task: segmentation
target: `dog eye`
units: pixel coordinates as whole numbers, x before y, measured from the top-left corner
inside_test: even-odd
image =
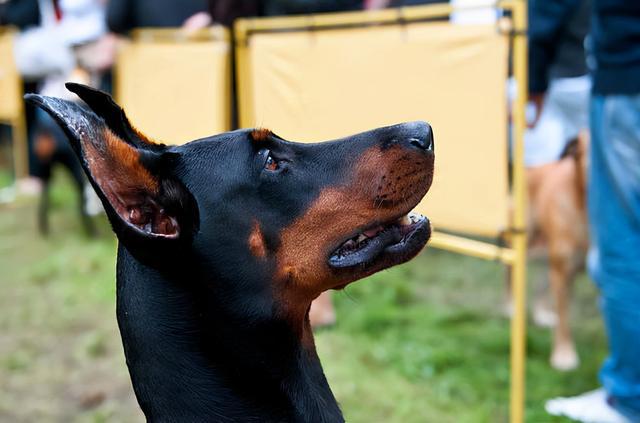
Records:
[[[267,152],[267,157],[265,161],[264,167],[265,169],[270,171],[274,171],[278,170],[279,166],[278,162],[273,158],[270,152]]]

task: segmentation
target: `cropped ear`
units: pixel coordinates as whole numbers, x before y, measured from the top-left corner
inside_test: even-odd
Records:
[[[87,104],[94,113],[103,119],[108,128],[118,137],[136,147],[154,150],[162,149],[166,145],[152,141],[133,126],[129,121],[123,109],[116,103],[115,103],[110,95],[104,92],[82,84],[68,82],[64,85],[68,90],[74,93]]]
[[[192,233],[197,222],[195,201],[187,189],[172,173],[179,155],[169,151],[166,146],[152,143],[130,126],[123,111],[104,93],[69,84],[86,99],[96,113],[87,110],[76,103],[55,98],[29,94],[25,98],[43,109],[55,119],[65,131],[91,182],[102,200],[116,234],[122,241],[171,240],[183,239]]]

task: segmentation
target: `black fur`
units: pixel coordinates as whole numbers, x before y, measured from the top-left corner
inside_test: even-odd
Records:
[[[304,345],[290,320],[280,314],[281,306],[272,285],[277,263],[271,254],[260,260],[250,253],[247,243],[253,222],[259,220],[267,249],[274,252],[280,247],[280,233],[306,211],[324,188],[346,184],[354,159],[373,146],[382,149],[394,143],[409,144],[428,132],[428,126],[421,123],[383,128],[333,142],[317,144],[298,144],[285,141],[274,135],[263,141],[253,141],[249,130],[239,130],[171,147],[145,143],[135,134],[121,109],[103,93],[72,84],[71,89],[87,102],[95,113],[88,112],[69,102],[38,96],[26,97],[47,110],[64,128],[90,177],[91,173],[83,152],[82,139],[99,135],[99,128],[106,126],[140,151],[142,164],[161,181],[161,194],[153,200],[177,217],[181,230],[178,239],[163,239],[132,230],[113,209],[97,183],[92,180],[105,205],[114,229],[120,240],[117,268],[117,317],[129,369],[137,398],[148,420],[158,422],[341,422],[343,417],[326,380],[313,345]],[[264,172],[264,149],[269,149],[281,165],[277,172]]]

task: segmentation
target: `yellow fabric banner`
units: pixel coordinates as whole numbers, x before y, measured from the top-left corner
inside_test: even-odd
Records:
[[[13,33],[8,30],[0,29],[0,120],[7,122],[12,122],[21,117],[22,111],[22,86],[20,76],[15,64],[13,52]]]
[[[377,127],[412,120],[425,120],[434,127],[436,151],[436,172],[433,188],[418,209],[430,217],[437,228],[493,237],[508,226],[507,106],[505,93],[508,61],[508,38],[498,33],[495,25],[455,25],[448,23],[425,22],[310,31],[255,32],[248,36],[246,69],[241,70],[241,83],[249,84],[241,112],[242,126],[262,126],[270,128],[285,138],[300,141],[326,140]]]
[[[144,30],[139,32],[135,40],[122,48],[117,58],[115,92],[119,103],[126,111],[132,123],[144,133],[155,140],[169,144],[178,144],[230,130],[230,46],[227,38],[216,38],[191,40],[180,38],[179,30],[174,30],[175,40],[164,30]]]

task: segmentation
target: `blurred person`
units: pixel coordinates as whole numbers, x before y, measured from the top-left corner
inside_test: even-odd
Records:
[[[0,26],[12,26],[22,30],[32,27],[38,26],[40,22],[40,13],[38,0],[8,0],[4,1],[0,0]],[[25,118],[28,130],[28,165],[30,178],[22,181],[18,181],[23,193],[37,193],[40,186],[37,179],[38,173],[38,162],[33,150],[32,133],[30,129],[34,126],[35,113],[35,109],[33,105],[25,104]],[[23,80],[23,92],[33,92],[37,90],[37,80]],[[26,182],[27,188],[24,188]]]
[[[331,0],[327,1],[323,0],[209,0],[209,11],[213,21],[223,25],[231,27],[235,19],[244,17],[267,16],[277,16],[335,12],[357,10],[362,9],[364,2],[361,0]]]
[[[267,16],[290,15],[318,13],[325,13],[346,11],[361,10],[363,7],[363,0],[262,0],[262,13]]]
[[[233,24],[233,22],[236,18],[259,16],[260,14],[260,0],[208,0],[209,12],[214,22],[219,23],[230,28]]]
[[[39,91],[53,95],[59,93],[61,84],[76,67],[75,48],[98,39],[105,33],[104,0],[9,0],[0,6],[0,22],[15,25],[24,30],[15,37],[14,56],[17,67],[25,82],[25,92]],[[29,132],[29,168],[31,176],[40,177],[42,169],[39,161],[34,153],[34,129],[37,125],[36,117],[29,105],[26,110]],[[19,181],[19,191],[36,194],[41,189],[37,178]]]
[[[10,0],[0,1],[0,25],[16,27],[21,30],[37,26],[40,21],[40,13],[38,0]],[[28,134],[28,158],[29,178],[22,181],[18,181],[19,189],[24,193],[37,193],[39,189],[39,183],[37,179],[38,163],[33,151],[31,131],[29,129]],[[35,117],[35,108],[29,104],[25,104],[25,119],[27,124],[27,128],[32,128]],[[37,81],[23,80],[23,92],[34,92],[37,88]]]
[[[39,13],[38,0],[0,0],[0,26],[11,25],[23,29],[32,26],[38,25],[40,16]]]
[[[75,100],[64,87],[64,83],[68,81],[80,82],[95,86],[99,85],[100,75],[111,66],[115,53],[115,39],[106,33],[105,14],[105,2],[101,0],[38,0],[39,26],[28,28],[15,39],[15,52],[16,64],[23,78],[38,82],[38,90],[41,94]],[[35,168],[33,173],[41,181],[41,195],[39,219],[39,226],[43,234],[47,233],[48,193],[53,167],[60,163],[71,172],[79,192],[82,217],[89,234],[95,232],[86,214],[96,214],[100,209],[95,207],[95,195],[84,178],[74,155],[67,144],[66,136],[59,130],[48,115],[38,110],[30,129]]]
[[[306,14],[361,10],[364,5],[364,0],[209,0],[209,11],[213,21],[228,26],[232,26],[234,20],[241,17],[264,16],[276,16]]]
[[[37,26],[28,27],[17,37],[15,46],[16,64],[22,76],[28,80],[37,80],[57,76],[65,76],[71,73],[76,66],[76,61],[73,48],[96,40],[105,34],[106,28],[104,21],[104,5],[102,0],[38,0],[38,7],[39,18]]]
[[[528,127],[524,135],[524,158],[527,169],[528,203],[528,228],[532,259],[540,257],[545,270],[545,281],[535,288],[538,293],[533,310],[534,321],[538,326],[554,328],[550,363],[556,370],[567,371],[577,368],[579,361],[569,323],[570,288],[577,274],[583,265],[588,246],[587,216],[584,203],[587,144],[588,110],[591,82],[586,63],[585,43],[590,23],[590,0],[577,0],[558,16],[556,3],[545,0],[531,0],[529,4],[529,99],[527,110]],[[544,254],[535,254],[536,250]]]
[[[558,160],[568,143],[577,137],[580,131],[588,127],[588,105],[591,86],[591,81],[586,63],[585,38],[589,31],[590,19],[590,0],[571,0],[571,6],[559,11],[556,0],[530,0],[529,5],[529,84],[528,129],[525,135],[525,166],[532,167],[547,164]]]
[[[640,422],[640,274],[640,261],[636,258],[640,247],[640,2],[624,0],[594,0],[591,34],[594,60],[592,97],[590,108],[591,145],[588,191],[588,207],[591,236],[591,245],[588,258],[589,271],[600,291],[600,302],[609,344],[609,354],[600,371],[601,388],[575,397],[554,399],[547,402],[546,409],[550,414],[566,416],[576,421],[605,423]],[[546,1],[550,7],[547,17],[552,21],[562,19],[575,4],[576,0]]]
[[[207,0],[109,0],[107,7],[107,24],[110,30],[119,34],[126,34],[133,29],[138,28],[179,27],[186,25],[190,27],[199,25],[201,19],[207,19]],[[204,26],[209,25],[208,21]]]

